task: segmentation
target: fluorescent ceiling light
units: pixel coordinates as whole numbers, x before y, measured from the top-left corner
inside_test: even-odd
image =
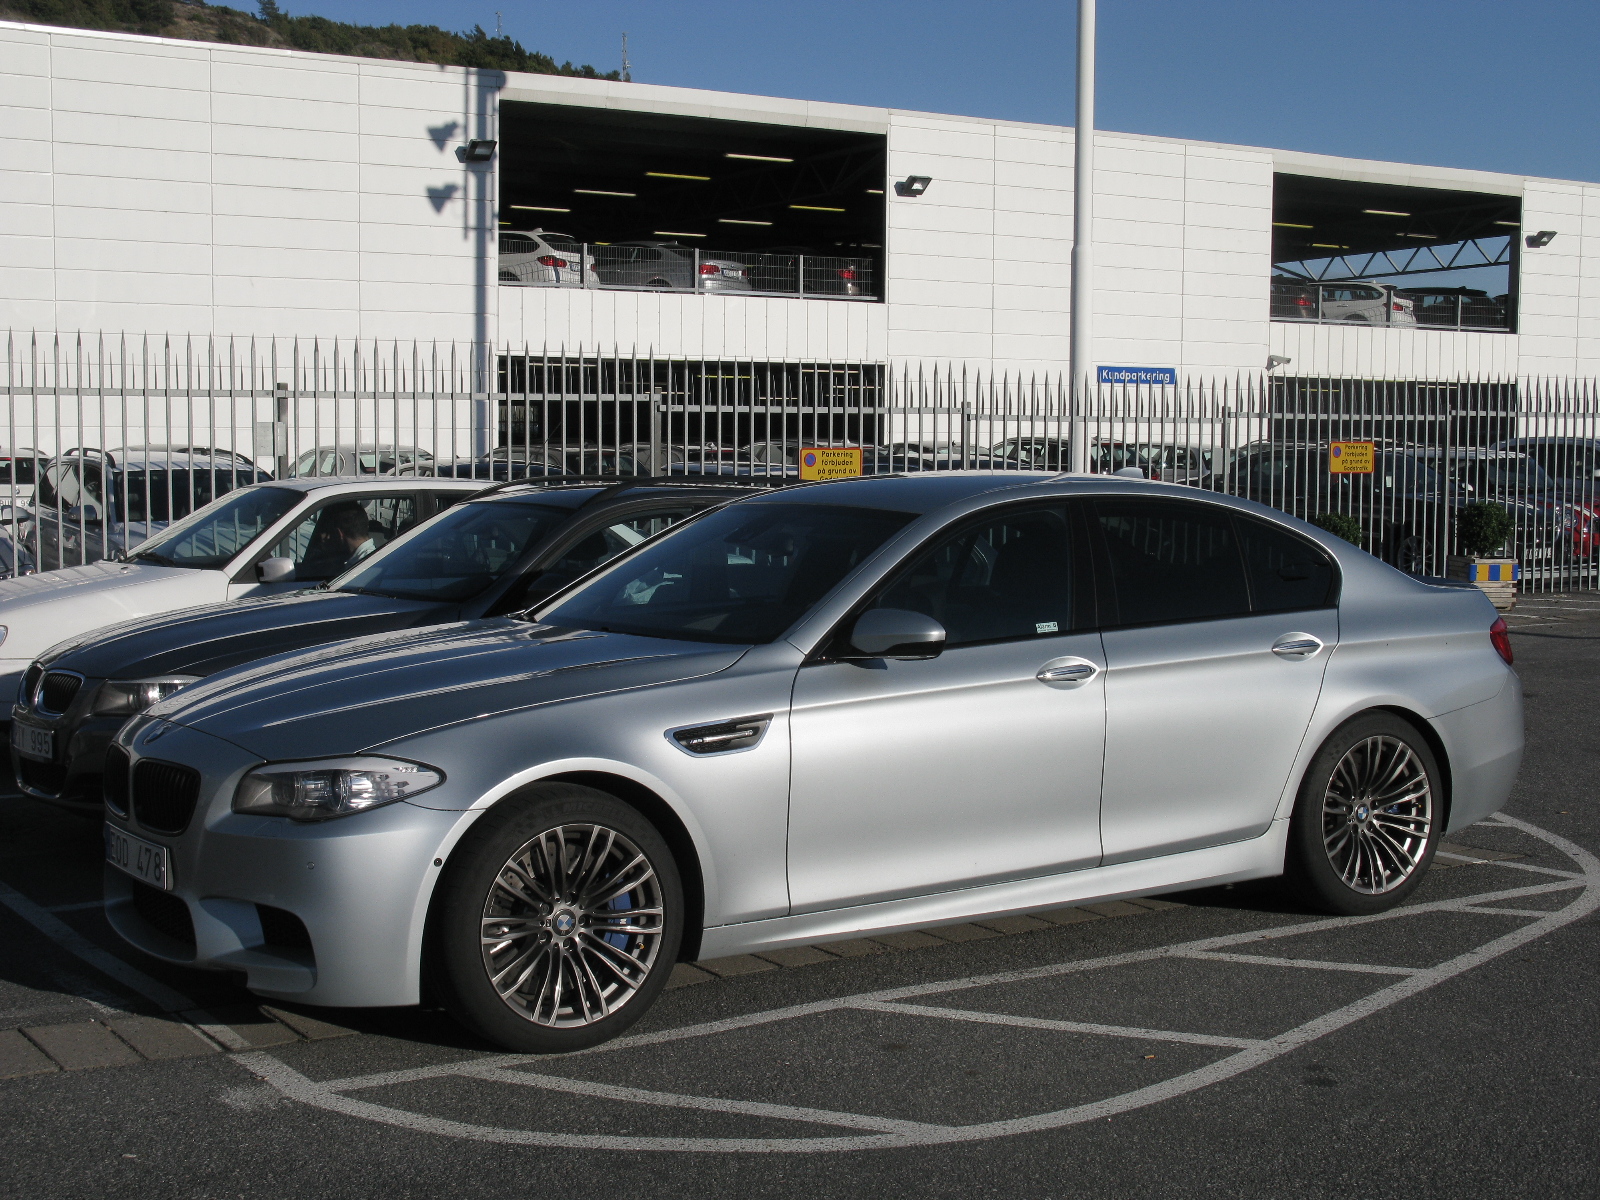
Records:
[[[1406,237],[1436,240],[1436,235],[1421,233],[1412,233],[1408,232],[1400,235]]]
[[[1515,228],[1520,228],[1522,222],[1518,221],[1497,220],[1493,223],[1499,226],[1507,226]]]
[[[883,195],[884,193],[883,189],[870,188],[865,190],[867,194],[878,195]]]
[[[1277,227],[1303,229],[1311,229],[1315,227],[1311,225],[1283,222],[1272,222],[1273,226]]]
[[[725,153],[725,158],[732,159],[784,163],[792,163],[794,159],[787,157],[737,153]]]
[[[651,231],[655,236],[670,237],[679,237],[702,238],[708,235],[703,233],[699,233],[679,231]]]
[[[711,177],[696,175],[649,171],[645,172],[646,177],[698,181],[710,181]]]
[[[1370,215],[1383,215],[1399,217],[1410,217],[1412,213],[1387,210],[1364,209],[1362,213]]]
[[[572,209],[563,207],[522,205],[509,205],[511,209],[519,210],[564,213],[569,213]]]
[[[718,219],[718,223],[756,226],[769,226],[774,223],[770,221],[739,219],[722,218]]]
[[[796,204],[792,204],[788,206],[791,210],[813,211],[842,213],[848,211],[844,208],[840,207],[820,206]]]
[[[637,193],[581,188],[573,188],[574,193],[579,194],[625,198],[637,198]]]
[[[1348,247],[1336,244],[1312,243],[1312,248],[1341,249],[1348,249]]]

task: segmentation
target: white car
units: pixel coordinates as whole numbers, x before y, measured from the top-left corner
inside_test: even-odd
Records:
[[[1322,322],[1361,323],[1380,325],[1416,326],[1415,305],[1412,300],[1398,294],[1393,286],[1362,281],[1320,284],[1320,318]]]
[[[579,287],[600,285],[594,263],[594,257],[568,235],[536,229],[524,232],[502,232],[499,237],[498,275],[501,282]]]
[[[49,647],[129,619],[253,595],[287,591],[324,581],[440,510],[482,489],[469,481],[408,478],[380,479],[324,478],[261,483],[233,490],[117,558],[0,581],[0,697],[13,696],[28,665]]]

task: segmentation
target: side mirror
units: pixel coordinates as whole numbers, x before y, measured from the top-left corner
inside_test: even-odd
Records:
[[[66,519],[75,522],[95,523],[101,520],[101,510],[96,506],[90,505],[73,506],[66,510]]]
[[[266,584],[272,584],[291,581],[295,578],[295,562],[289,557],[270,557],[258,564],[256,569],[259,582]]]
[[[943,650],[947,635],[943,626],[931,616],[906,610],[886,609],[872,609],[863,614],[855,623],[849,638],[850,646],[866,656],[900,659],[930,659],[938,656]]]

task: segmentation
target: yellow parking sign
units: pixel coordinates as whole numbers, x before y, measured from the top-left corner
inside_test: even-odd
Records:
[[[861,447],[803,447],[800,452],[800,480],[807,481],[852,478],[861,476],[863,469],[863,453]]]
[[[1354,473],[1369,474],[1375,471],[1375,443],[1367,441],[1336,441],[1331,444],[1329,455],[1329,468],[1331,473]]]

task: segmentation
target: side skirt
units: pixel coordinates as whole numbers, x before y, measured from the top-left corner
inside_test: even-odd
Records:
[[[701,956],[707,958],[959,923],[987,916],[1014,915],[1072,905],[1162,893],[1279,875],[1283,872],[1289,821],[1280,818],[1262,835],[1248,841],[1054,875],[866,905],[708,928],[704,931]]]

